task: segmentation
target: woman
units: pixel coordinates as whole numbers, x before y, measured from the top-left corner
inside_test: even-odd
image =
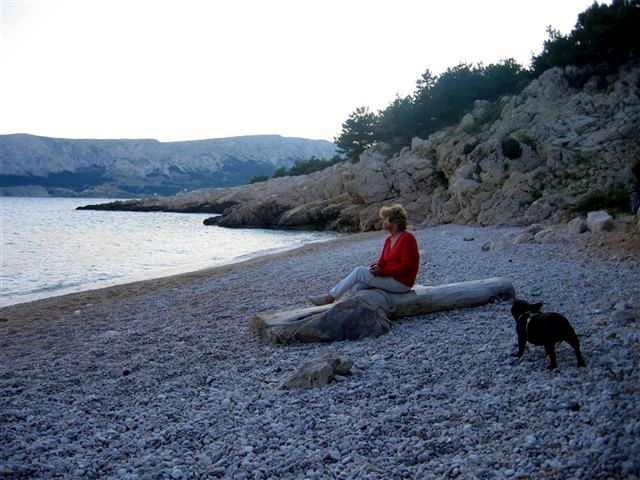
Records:
[[[399,204],[395,204],[389,207],[382,207],[379,214],[383,222],[381,226],[391,234],[386,239],[380,258],[368,268],[361,266],[357,267],[331,290],[328,295],[308,299],[317,306],[332,303],[348,292],[371,288],[381,289],[393,293],[403,293],[409,291],[414,284],[419,267],[419,254],[416,238],[412,233],[406,230],[407,224],[407,211]]]

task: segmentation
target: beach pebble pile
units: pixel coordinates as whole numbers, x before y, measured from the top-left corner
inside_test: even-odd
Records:
[[[576,479],[640,478],[640,261],[607,254],[599,256],[581,245],[578,235],[565,232],[568,242],[513,243],[523,229],[446,225],[416,231],[422,255],[419,283],[433,285],[500,276],[511,278],[520,299],[545,302],[544,310],[564,313],[577,331],[587,368],[578,368],[573,350],[567,343],[557,345],[558,368],[550,371],[543,347],[528,346],[522,359],[514,358],[516,335],[509,301],[400,319],[385,336],[354,342],[276,346],[248,333],[247,320],[251,315],[307,307],[307,296],[322,294],[355,266],[376,260],[385,236],[317,245],[313,253],[285,256],[264,264],[240,268],[160,293],[80,304],[68,313],[22,322],[7,309],[0,324],[0,449],[0,478],[227,479],[381,479],[430,478],[491,479],[545,478]],[[283,390],[280,381],[307,361],[330,350],[353,361],[351,372],[320,388]]]

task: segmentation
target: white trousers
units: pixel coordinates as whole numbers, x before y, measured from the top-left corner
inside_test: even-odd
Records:
[[[411,288],[399,282],[392,277],[384,277],[374,276],[367,267],[359,266],[354,269],[351,273],[330,290],[330,294],[337,300],[347,292],[353,292],[364,289],[375,288],[384,290],[393,293],[403,293],[409,291]]]

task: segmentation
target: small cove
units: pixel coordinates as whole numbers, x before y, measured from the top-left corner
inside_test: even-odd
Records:
[[[160,277],[217,266],[296,247],[307,243],[328,240],[338,235],[331,232],[290,231],[260,229],[230,229],[203,225],[203,220],[212,214],[188,214],[161,212],[119,212],[76,210],[77,206],[112,201],[111,199],[64,198],[0,197],[1,244],[1,306],[5,306],[80,291]]]

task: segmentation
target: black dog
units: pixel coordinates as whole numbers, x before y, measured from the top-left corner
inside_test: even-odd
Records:
[[[535,345],[544,345],[546,353],[550,358],[549,370],[557,367],[555,349],[555,344],[564,340],[572,346],[576,354],[578,367],[586,367],[585,363],[581,355],[579,343],[576,333],[570,323],[563,315],[556,313],[540,313],[542,303],[531,304],[523,300],[516,299],[512,304],[511,312],[516,321],[516,329],[518,337],[518,352],[511,355],[518,358],[523,355],[527,341]]]

